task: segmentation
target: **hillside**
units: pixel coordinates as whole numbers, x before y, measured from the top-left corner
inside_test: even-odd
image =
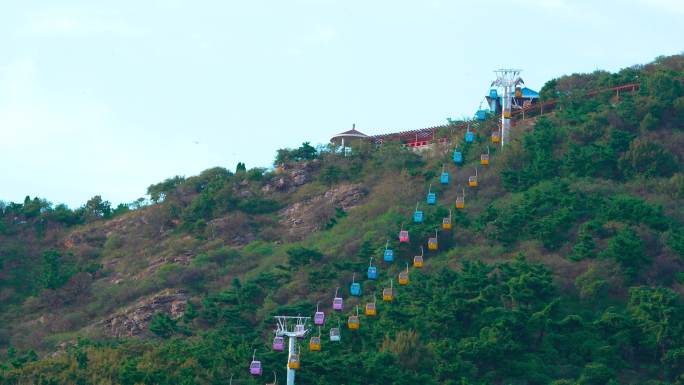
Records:
[[[555,100],[552,112],[515,122],[512,141],[503,150],[488,139],[498,122],[493,118],[476,124],[476,142],[465,143],[456,123],[450,143],[436,144],[432,151],[418,154],[395,143],[357,145],[347,157],[329,147],[315,149],[308,144],[278,151],[275,164],[285,164],[284,170],[212,168],[192,177],[174,177],[148,187],[149,201],[115,207],[96,196],[76,211],[36,198],[0,206],[0,384],[226,384],[232,375],[237,384],[266,383],[274,370],[282,380],[287,353],[270,350],[275,315],[313,315],[317,302],[326,313],[322,352],[309,352],[307,339],[301,342],[302,361],[296,382],[310,384],[684,384],[684,181],[684,57],[675,55],[613,73],[574,74],[549,81],[540,92],[544,101]],[[359,331],[346,328],[347,317],[376,298],[378,317],[362,316]],[[264,367],[264,378],[250,377],[248,368],[254,348]],[[632,82],[640,85],[634,93],[591,92]],[[336,288],[340,288],[346,310],[337,314],[330,307]],[[382,290],[392,279],[398,297],[392,302],[382,302]],[[380,273],[377,281],[365,278],[371,256]],[[325,336],[340,323],[343,340],[331,343]],[[352,277],[363,285],[360,298],[348,295]],[[425,267],[410,266],[421,246],[425,247]],[[409,263],[410,284],[398,286],[398,275]],[[456,166],[450,158],[455,147],[464,153],[465,164]],[[422,223],[412,221],[417,202],[426,215]],[[428,251],[426,241],[438,234],[439,250]],[[436,206],[425,204],[429,186],[438,198]],[[409,230],[410,243],[398,243],[399,229]],[[451,210],[453,229],[445,231],[440,226]],[[394,250],[395,262],[382,261],[386,246]],[[490,166],[480,166],[480,156],[490,148]],[[450,184],[439,184],[443,164],[449,173]],[[477,167],[478,187],[466,186]],[[453,207],[465,190],[465,209]]]

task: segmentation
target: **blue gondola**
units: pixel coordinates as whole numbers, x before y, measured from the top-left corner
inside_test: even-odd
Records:
[[[459,165],[463,163],[463,156],[462,152],[458,150],[454,150],[453,155],[453,160],[455,164],[459,164]]]
[[[373,258],[371,257],[369,265],[367,272],[367,275],[368,279],[374,280],[377,279],[378,274],[377,267],[372,265],[372,262]]]
[[[416,210],[414,213],[414,222],[417,223],[421,223],[423,220],[423,212],[419,210]]]
[[[431,192],[431,185],[430,183],[429,189],[426,200],[428,205],[435,205],[436,203],[436,193]]]
[[[393,262],[394,258],[394,254],[392,249],[387,248],[387,244],[385,249],[384,252],[383,258],[385,262]]]
[[[474,140],[474,133],[470,131],[467,131],[465,135],[465,142],[468,143],[472,143]]]
[[[481,110],[476,111],[475,118],[480,121],[486,120],[488,111],[480,109]]]
[[[445,185],[449,183],[449,176],[448,172],[442,172],[440,176],[440,183]]]
[[[353,276],[353,281],[351,285],[350,286],[350,294],[353,296],[360,296],[361,294],[361,287],[360,283],[355,282],[355,272]]]

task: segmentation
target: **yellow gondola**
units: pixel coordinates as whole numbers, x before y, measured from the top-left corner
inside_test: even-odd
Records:
[[[321,349],[321,330],[319,325],[319,335],[317,336],[313,336],[310,338],[309,347],[310,351],[320,351]]]
[[[493,132],[492,131],[491,138],[492,143],[499,143],[501,140],[501,136],[499,131],[498,130]]]
[[[299,353],[295,353],[297,354],[293,354],[288,357],[288,368],[291,369],[295,370],[300,369],[300,357]]]
[[[463,187],[461,196],[457,196],[455,204],[455,207],[458,209],[464,209],[465,207],[465,190]]]
[[[430,237],[428,240],[428,250],[434,251],[438,250],[438,233],[436,229],[435,232],[435,237]]]
[[[468,182],[469,187],[477,187],[478,185],[478,176],[477,167],[475,170],[475,175],[469,177]]]
[[[452,222],[451,209],[449,211],[449,216],[444,218],[443,217],[442,225],[442,229],[445,230],[451,230],[452,226]]]
[[[422,246],[421,247],[421,255],[418,255],[414,256],[413,261],[413,267],[420,268],[422,268],[424,264],[424,250]]]
[[[358,330],[360,326],[360,319],[358,313],[358,305],[356,308],[356,315],[353,315],[349,316],[348,321],[348,328],[351,330]]]
[[[401,285],[408,285],[409,283],[409,277],[408,262],[406,265],[406,271],[404,271],[400,272],[398,278],[400,286]]]
[[[374,296],[374,300],[372,303],[370,302],[365,305],[365,315],[368,316],[373,317],[377,315],[377,309],[375,297]]]
[[[393,282],[390,279],[390,287],[388,288],[384,288],[383,291],[383,301],[388,302],[390,302],[394,300]]]
[[[480,164],[483,165],[489,165],[489,160],[490,156],[489,147],[487,147],[487,153],[485,154],[481,154],[480,160]]]

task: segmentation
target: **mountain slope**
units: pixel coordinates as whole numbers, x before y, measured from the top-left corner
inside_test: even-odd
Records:
[[[378,148],[359,146],[351,156],[309,147],[279,151],[278,160],[287,164],[284,174],[240,167],[235,174],[219,167],[190,178],[172,178],[149,188],[154,205],[115,213],[96,198],[79,211],[57,210],[36,199],[4,207],[0,239],[2,261],[2,383],[207,383],[225,383],[232,374],[245,383],[261,382],[248,377],[246,366],[255,347],[267,371],[282,370],[286,354],[268,351],[274,314],[312,314],[318,301],[329,317],[323,332],[340,322],[344,330],[340,345],[324,341],[323,352],[303,352],[299,383],[518,383],[533,384],[678,383],[682,378],[684,304],[682,300],[684,229],[682,160],[684,156],[684,58],[675,56],[613,74],[599,72],[552,79],[541,92],[542,97],[560,99],[552,113],[517,123],[513,141],[503,151],[487,142],[496,120],[481,122],[475,144],[464,144],[458,131],[449,143],[421,156],[390,142]],[[410,285],[399,287],[395,303],[378,303],[378,318],[363,317],[359,332],[345,329],[346,317],[382,292],[419,250],[452,209],[454,231],[439,231],[440,250],[426,253],[426,267],[410,270]],[[639,81],[639,92],[616,95],[611,92],[585,96],[589,91]],[[330,302],[337,286],[345,298],[345,313],[331,313]],[[353,273],[362,283],[363,296],[346,298]],[[370,256],[381,270],[378,282],[364,279]],[[454,166],[449,157],[455,146],[464,152],[466,165]],[[397,259],[391,264],[380,262],[388,239]],[[425,222],[417,224],[410,219],[418,201],[425,212]],[[437,175],[446,163],[453,183],[440,186]],[[396,237],[401,226],[411,234],[411,244],[399,244]],[[476,166],[479,170],[479,188],[464,185]],[[435,207],[424,204],[429,184],[439,199]],[[466,209],[456,210],[452,203],[466,188]],[[479,166],[479,156],[490,147],[491,166]]]

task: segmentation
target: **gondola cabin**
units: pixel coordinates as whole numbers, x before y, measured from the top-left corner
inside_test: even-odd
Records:
[[[481,154],[480,160],[480,164],[483,165],[489,165],[489,154]]]
[[[284,349],[284,338],[281,336],[275,336],[273,340],[272,345],[273,350],[278,351],[283,351]]]
[[[453,156],[453,162],[458,165],[462,164],[463,162],[463,154],[461,151],[455,150],[454,149]]]
[[[360,326],[360,320],[358,316],[359,315],[353,315],[348,317],[348,328],[351,330],[358,330]]]
[[[403,271],[398,274],[399,285],[408,285],[409,283],[409,276],[408,271]]]
[[[262,371],[261,362],[255,360],[250,363],[250,374],[254,376],[260,376],[262,375]]]
[[[442,230],[451,230],[452,226],[451,219],[451,217],[444,217],[442,223]]]
[[[464,209],[465,207],[465,198],[462,196],[456,198],[455,207],[458,209]]]
[[[433,251],[438,250],[438,238],[436,237],[430,237],[428,240],[428,250],[429,250]]]
[[[491,133],[491,142],[494,143],[500,143],[501,139],[501,137],[500,132],[496,131]]]
[[[325,320],[325,316],[324,312],[320,311],[316,311],[314,317],[314,324],[320,326],[324,324]]]
[[[300,369],[300,359],[298,354],[293,354],[289,356],[288,361],[288,368],[294,370]]]
[[[377,267],[375,266],[369,266],[367,272],[367,278],[373,280],[377,279],[378,275]]]
[[[295,332],[297,336],[297,338],[303,338],[305,334],[305,328],[303,324],[298,324],[296,325],[295,326]]]
[[[377,315],[377,311],[376,304],[374,303],[367,303],[365,306],[365,315],[368,316],[375,316]]]
[[[383,301],[388,302],[392,302],[394,299],[394,295],[393,288],[389,287],[391,288],[384,288],[383,291]]]
[[[261,376],[262,374],[262,368],[261,361],[255,359],[256,352],[256,348],[253,354],[253,358],[250,364],[249,368],[250,370],[250,374],[254,376]]]
[[[423,211],[419,210],[416,210],[414,213],[414,218],[413,218],[415,223],[422,223],[423,221]]]
[[[422,255],[418,255],[413,257],[413,267],[420,268],[424,267],[423,266],[424,260]]]
[[[468,183],[469,187],[477,187],[478,185],[478,180],[477,176],[470,176],[468,180]]]
[[[350,286],[350,294],[353,296],[360,296],[361,294],[361,284],[356,282],[353,282]]]
[[[399,242],[402,243],[409,243],[409,232],[406,230],[401,230],[399,234]]]
[[[331,327],[329,336],[330,341],[335,342],[339,342],[341,339],[340,331],[339,327],[337,328],[332,328]]]
[[[440,183],[444,185],[448,184],[449,182],[449,176],[448,172],[442,172],[440,176]]]
[[[340,297],[335,297],[333,301],[333,309],[337,311],[342,311],[343,309],[343,299]]]
[[[433,193],[431,192],[427,194],[427,204],[431,205],[435,205],[436,203],[436,193]]]
[[[481,121],[486,120],[488,111],[486,110],[477,110],[475,116],[476,119]]]
[[[473,143],[475,136],[473,132],[469,131],[468,130],[465,134],[465,142],[468,143]]]
[[[320,336],[313,336],[310,338],[309,347],[310,351],[320,351],[321,349],[321,340]]]
[[[386,262],[392,262],[394,259],[394,254],[392,249],[385,249],[384,251],[383,260]]]

